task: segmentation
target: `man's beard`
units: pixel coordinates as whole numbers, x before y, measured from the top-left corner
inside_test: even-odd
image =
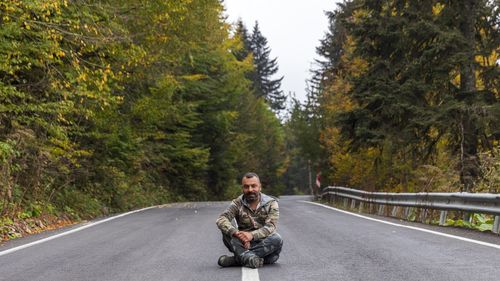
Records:
[[[258,193],[247,193],[246,195],[245,193],[245,198],[247,202],[252,203],[250,202],[255,202],[259,197]]]

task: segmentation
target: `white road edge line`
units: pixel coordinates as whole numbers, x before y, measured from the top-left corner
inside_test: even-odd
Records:
[[[481,245],[498,249],[500,249],[500,245],[490,243],[471,239],[439,232],[421,228],[399,224],[368,217],[339,209],[319,203],[306,201],[298,201],[302,202],[315,205],[334,210],[340,212],[365,219],[382,223],[399,227],[411,229],[429,233],[437,235],[455,239],[464,241]]]
[[[258,270],[259,269],[253,269],[243,266],[242,267],[242,281],[260,281]]]
[[[135,213],[158,207],[159,206],[153,206],[151,207],[145,208],[137,210],[132,211],[118,215],[102,220],[92,223],[87,224],[77,228],[52,236],[45,238],[26,244],[5,250],[0,252],[0,256],[6,255],[26,248],[39,244],[55,239],[61,237],[80,231],[84,229],[98,225],[115,219]]]

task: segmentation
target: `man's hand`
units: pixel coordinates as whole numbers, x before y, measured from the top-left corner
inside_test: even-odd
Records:
[[[239,239],[242,243],[245,249],[249,249],[250,247],[250,242],[253,238],[253,236],[250,232],[238,231],[232,235]]]
[[[253,236],[251,232],[245,232],[243,231],[241,232],[242,234],[246,239],[246,240],[251,241],[253,240]]]

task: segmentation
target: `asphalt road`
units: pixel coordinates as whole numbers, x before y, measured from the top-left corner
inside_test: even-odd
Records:
[[[26,280],[241,280],[245,272],[240,267],[220,268],[216,263],[219,255],[227,253],[215,224],[218,214],[228,205],[224,203],[191,203],[151,209],[118,218],[39,244],[7,254],[1,252],[32,241],[47,234],[11,241],[0,247],[0,280],[11,281]],[[278,231],[285,241],[281,257],[277,264],[265,266],[257,271],[261,280],[478,280],[500,280],[500,249],[364,219],[300,201],[298,197],[285,197],[280,200],[280,220]]]

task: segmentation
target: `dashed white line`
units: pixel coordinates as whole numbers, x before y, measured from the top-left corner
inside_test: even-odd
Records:
[[[253,269],[243,266],[242,267],[242,281],[260,281],[258,270],[259,269]]]
[[[158,207],[156,206],[152,206],[154,207],[150,207],[137,210],[125,213],[115,216],[99,221],[92,223],[87,224],[77,228],[52,236],[42,239],[26,244],[16,247],[3,251],[0,252],[0,256],[6,255],[26,248],[39,244],[73,233],[80,231],[84,229],[98,225],[115,219],[135,213],[143,211],[154,208]]]
[[[350,215],[382,223],[399,227],[411,229],[420,231],[437,235],[455,239],[464,241],[481,245],[498,249],[500,249],[500,245],[485,242],[471,239],[453,235],[448,234],[421,228],[394,223],[373,218],[357,214],[342,210],[329,206],[324,205],[319,203],[306,201],[299,201],[306,203],[315,205],[330,209]]]

